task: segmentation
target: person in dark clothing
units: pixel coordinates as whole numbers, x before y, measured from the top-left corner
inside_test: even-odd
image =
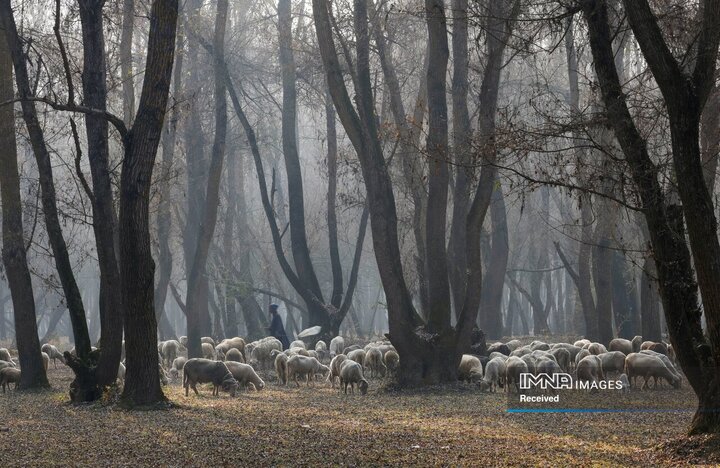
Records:
[[[283,350],[288,349],[290,344],[283,325],[282,320],[278,312],[278,304],[271,304],[269,308],[270,315],[271,319],[271,324],[268,328],[270,335],[276,338],[282,342]]]

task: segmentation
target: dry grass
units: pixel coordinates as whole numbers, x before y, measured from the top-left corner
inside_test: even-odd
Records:
[[[0,394],[0,467],[21,466],[233,466],[343,465],[358,466],[396,465],[491,466],[674,466],[697,458],[684,459],[683,451],[670,448],[688,427],[692,412],[611,414],[507,414],[507,399],[503,394],[487,395],[462,385],[399,393],[378,391],[379,380],[371,382],[371,392],[365,396],[344,396],[322,384],[315,388],[278,388],[272,378],[264,391],[244,393],[234,399],[224,394],[216,399],[206,389],[200,397],[185,397],[178,383],[166,388],[167,395],[181,407],[167,411],[129,412],[110,406],[93,405],[77,407],[69,405],[66,392],[71,376],[69,369],[50,370],[52,392]],[[688,388],[679,391],[665,390],[631,393],[639,401],[650,399],[668,407],[693,408],[694,398]],[[598,398],[610,398],[614,395],[601,394]],[[665,442],[665,450],[656,448]]]

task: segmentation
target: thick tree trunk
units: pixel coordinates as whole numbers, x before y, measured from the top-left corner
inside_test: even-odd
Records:
[[[154,263],[152,258],[149,228],[149,203],[152,174],[166,110],[172,72],[178,9],[178,0],[156,0],[152,3],[145,77],[135,122],[125,142],[125,155],[122,166],[120,206],[120,258],[122,291],[126,301],[125,333],[126,341],[126,380],[121,398],[126,407],[151,406],[167,401],[161,389],[158,372],[157,327],[154,305]]]
[[[632,339],[636,334],[635,325],[636,305],[634,299],[634,284],[631,271],[629,271],[628,264],[623,253],[617,250],[613,254],[613,263],[612,306],[618,338]]]
[[[134,27],[135,4],[134,0],[123,0],[122,19],[122,25],[120,47],[120,63],[123,94],[123,119],[127,127],[131,126],[135,110],[135,102],[134,77],[132,53],[132,47]]]
[[[15,335],[20,364],[22,369],[20,385],[21,389],[48,387],[49,385],[40,351],[34,298],[30,273],[27,262],[22,219],[22,207],[20,181],[17,158],[14,105],[0,106],[0,200],[2,204],[2,259],[11,292],[15,322]],[[14,97],[12,76],[13,64],[6,35],[7,22],[3,21],[0,25],[0,102],[10,102]],[[3,4],[0,15],[6,14],[9,7],[9,1],[7,5]],[[4,322],[5,317],[3,301],[0,321]]]
[[[654,261],[651,257],[647,257],[644,262],[640,285],[641,289],[641,333],[644,340],[657,341],[661,341],[661,328],[659,310],[659,301],[657,289],[657,284],[655,279],[657,272]]]
[[[426,224],[426,271],[429,287],[429,309],[427,313],[427,329],[432,333],[442,333],[450,328],[451,314],[450,293],[446,244],[446,233],[449,177],[448,124],[446,93],[446,76],[449,53],[448,48],[447,31],[443,0],[425,0],[425,9],[428,32],[428,67],[427,72],[428,106],[428,119],[429,127],[426,145],[429,160],[428,187],[428,198]]]
[[[100,273],[99,310],[101,322],[100,357],[96,371],[97,384],[101,388],[115,383],[121,356],[123,301],[120,289],[119,270],[115,248],[115,216],[113,204],[113,194],[110,176],[108,136],[108,121],[100,116],[85,115],[89,159],[93,184],[93,228],[96,240],[96,248]],[[84,104],[92,108],[105,111],[107,98],[106,79],[106,69],[102,10],[105,0],[79,0],[80,13],[83,38],[83,71],[82,76]]]
[[[59,278],[62,285],[72,324],[77,354],[82,359],[87,359],[91,345],[81,295],[74,276],[58,214],[50,154],[46,146],[43,132],[32,97],[25,56],[22,49],[9,0],[1,0],[0,5],[0,20],[6,36],[15,69],[17,89],[21,99],[22,112],[38,168],[41,191],[41,197],[47,232]]]
[[[327,140],[327,156],[328,178],[327,207],[327,217],[329,248],[329,252],[331,264],[332,280],[332,285],[331,303],[335,308],[339,308],[342,302],[343,288],[343,274],[339,251],[337,225],[336,201],[337,193],[337,160],[338,156],[336,122],[336,114],[333,106],[331,97],[328,90],[325,95],[326,132]]]

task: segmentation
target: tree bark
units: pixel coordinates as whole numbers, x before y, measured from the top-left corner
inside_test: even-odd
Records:
[[[135,103],[134,76],[132,54],[132,48],[134,25],[135,4],[134,0],[123,0],[121,37],[120,46],[120,63],[122,79],[123,99],[123,120],[126,126],[131,126],[135,110]]]
[[[85,115],[88,150],[93,186],[93,195],[91,199],[93,211],[93,228],[96,240],[96,248],[100,273],[99,310],[101,322],[100,357],[96,370],[97,385],[101,388],[115,383],[121,356],[123,300],[120,290],[119,270],[115,248],[115,215],[113,205],[113,194],[110,175],[108,135],[108,123],[106,119],[95,115]],[[83,68],[82,79],[84,104],[92,108],[106,111],[107,92],[106,85],[106,69],[103,24],[103,10],[104,0],[79,0],[79,6],[83,39]]]
[[[154,263],[152,258],[149,228],[149,205],[152,174],[166,110],[173,65],[178,8],[178,0],[156,0],[152,3],[145,76],[136,118],[125,142],[125,155],[122,167],[119,226],[120,230],[120,258],[122,291],[125,298],[126,379],[121,399],[124,405],[132,407],[153,406],[167,402],[160,385],[158,370],[157,326],[154,308]]]
[[[509,252],[507,217],[505,202],[500,181],[496,179],[495,186],[491,197],[490,212],[492,225],[490,258],[487,269],[489,273],[483,276],[482,292],[480,307],[480,326],[485,333],[486,337],[499,339],[503,336],[502,303]]]
[[[429,287],[429,309],[427,313],[427,330],[432,333],[443,333],[451,327],[451,308],[446,241],[446,233],[449,177],[448,161],[448,123],[446,95],[446,77],[449,53],[448,49],[447,30],[443,0],[425,0],[425,10],[428,33],[428,65],[427,72],[428,120],[429,128],[426,143],[426,150],[429,159],[427,216],[426,221],[426,271]]]
[[[30,272],[28,267],[22,219],[22,208],[20,178],[18,167],[14,109],[12,105],[0,106],[0,199],[2,203],[2,259],[12,298],[15,327],[15,337],[22,371],[21,375],[20,388],[25,389],[49,387],[40,349],[36,319],[36,313]],[[0,102],[13,101],[14,95],[12,75],[13,63],[7,38],[7,21],[0,23]],[[0,15],[6,14],[10,7],[4,3],[0,6]],[[3,301],[0,321],[5,321],[5,307]]]
[[[329,251],[331,263],[332,281],[332,285],[331,303],[335,308],[339,308],[342,302],[343,288],[343,272],[339,252],[337,226],[336,201],[337,193],[337,145],[336,114],[333,106],[331,97],[328,90],[325,94],[325,102],[327,149],[328,184],[327,201],[327,221],[328,229]]]

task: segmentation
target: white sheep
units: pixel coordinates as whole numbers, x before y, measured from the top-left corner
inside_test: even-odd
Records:
[[[61,352],[54,345],[47,343],[42,345],[41,351],[46,353],[52,360],[55,368],[57,368],[57,360],[60,360],[61,363],[65,364],[65,359]]]
[[[505,377],[505,381],[508,391],[511,391],[511,384],[514,384],[517,392],[519,393],[520,375],[528,372],[528,367],[525,361],[519,357],[515,356],[511,356],[505,362],[506,370]]]
[[[180,356],[175,358],[169,371],[170,376],[175,380],[179,377],[180,372],[182,371],[187,360],[184,356]]]
[[[4,393],[6,392],[6,387],[9,387],[10,383],[15,383],[15,389],[17,389],[19,385],[21,377],[21,372],[19,369],[7,367],[0,370],[0,387],[1,385]]]
[[[274,361],[270,354],[273,350],[283,351],[282,343],[277,338],[271,337],[267,337],[262,339],[246,344],[245,349],[245,354],[248,364],[258,368],[266,368],[271,367]]]
[[[344,393],[347,394],[347,388],[349,384],[352,392],[354,395],[354,387],[356,383],[362,395],[366,395],[369,385],[363,374],[362,367],[360,364],[349,359],[346,359],[342,364],[340,370],[340,386],[342,391],[344,388]]]
[[[298,348],[307,349],[305,342],[301,340],[296,340],[292,342],[291,341],[289,348]]]
[[[365,352],[364,367],[368,368],[370,369],[371,377],[384,377],[387,372],[387,368],[383,360],[383,355],[379,348],[371,348]]]
[[[681,379],[679,375],[670,370],[665,363],[659,356],[641,352],[629,354],[626,359],[625,372],[632,385],[637,377],[644,377],[644,382],[641,389],[649,389],[648,382],[650,378],[654,379],[654,389],[658,384],[658,379],[662,378],[670,382],[673,387],[677,389],[681,386]]]
[[[327,346],[325,342],[321,340],[317,342],[315,346],[315,351],[327,351]]]
[[[608,351],[610,352],[603,353],[597,356],[601,359],[603,373],[606,377],[610,374],[614,372],[620,374],[624,371],[626,355],[620,351]]]
[[[344,361],[348,359],[346,355],[342,354],[338,354],[331,359],[330,366],[330,372],[328,376],[328,380],[330,380],[332,388],[334,389],[335,379],[339,378],[341,366]]]
[[[485,367],[483,379],[479,383],[479,387],[481,391],[485,391],[496,392],[497,387],[503,387],[506,371],[505,360],[499,357],[496,357],[487,362]]]
[[[242,354],[239,349],[234,348],[230,348],[225,355],[225,361],[233,361],[241,363],[245,362],[243,358]]]
[[[399,354],[393,350],[389,350],[385,353],[384,358],[385,364],[389,375],[396,373],[399,366],[399,359],[400,361]]]
[[[325,369],[329,372],[328,368],[320,363],[317,359],[310,357],[300,355],[296,355],[289,358],[287,362],[287,381],[286,385],[289,385],[290,381],[293,380],[299,388],[298,377],[305,377],[307,386],[309,386],[310,382],[317,372],[325,374]]]
[[[613,351],[619,351],[627,355],[634,352],[633,347],[633,343],[629,340],[621,338],[616,338],[611,340],[608,346],[608,351],[612,352]]]
[[[286,354],[281,352],[277,350],[273,350],[272,353],[275,356],[274,365],[279,384],[286,385],[288,381],[287,376],[287,362],[289,358]]]
[[[349,359],[354,361],[358,363],[362,366],[364,366],[365,359],[366,353],[363,349],[355,349],[357,350],[353,350],[346,354],[348,358]]]
[[[0,348],[0,360],[8,362],[12,362],[10,351],[6,348]]]
[[[333,357],[341,353],[345,346],[345,342],[343,336],[335,336],[331,341],[329,346],[330,356]]]
[[[202,353],[203,358],[211,360],[215,360],[217,356],[213,345],[209,343],[201,343],[201,347]]]
[[[254,388],[258,391],[264,388],[265,384],[263,380],[259,377],[253,368],[249,365],[234,361],[228,361],[224,363],[228,369],[237,381],[239,385],[247,388],[248,384],[252,384]]]
[[[47,372],[49,365],[50,358],[48,354],[44,352],[41,352],[41,356],[43,361],[44,370]]]
[[[476,382],[483,378],[483,370],[481,362],[476,356],[466,354],[462,355],[458,370],[458,381]]]

